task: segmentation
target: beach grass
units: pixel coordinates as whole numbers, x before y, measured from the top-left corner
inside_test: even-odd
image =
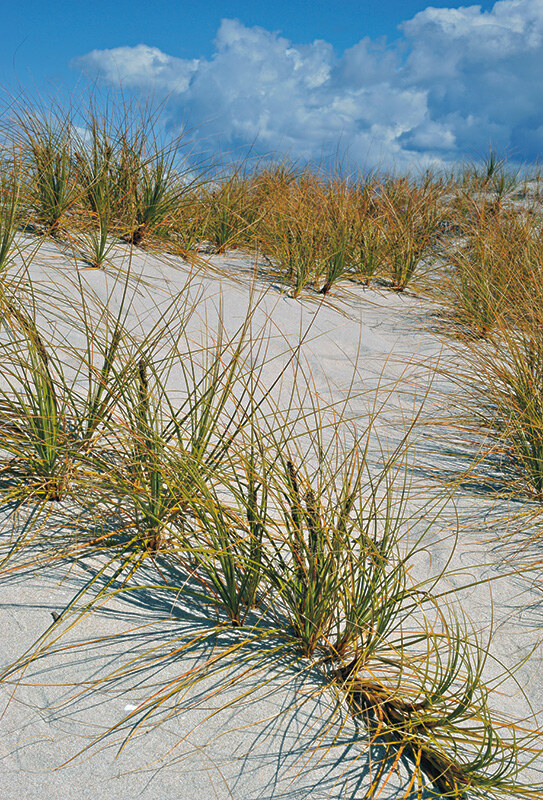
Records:
[[[538,217],[505,204],[511,187],[493,159],[482,178],[423,176],[420,180],[379,176],[349,178],[285,164],[240,168],[211,179],[188,167],[179,154],[182,141],[163,142],[155,132],[156,119],[151,112],[106,123],[90,104],[84,136],[74,130],[71,115],[17,111],[5,161],[15,165],[0,186],[1,381],[0,463],[6,502],[33,509],[35,521],[3,549],[2,569],[9,572],[36,539],[53,506],[83,516],[89,506],[99,521],[100,535],[61,537],[51,549],[52,559],[94,558],[97,572],[35,644],[1,672],[4,682],[16,681],[32,663],[62,647],[62,632],[106,602],[156,587],[173,596],[181,593],[207,618],[207,628],[178,647],[207,639],[217,642],[212,668],[225,671],[234,652],[244,669],[281,657],[321,678],[332,703],[339,701],[350,721],[363,721],[362,747],[381,746],[382,754],[364,797],[378,797],[403,760],[411,765],[401,796],[430,791],[437,797],[543,797],[543,788],[523,779],[522,768],[540,756],[539,731],[496,712],[494,684],[484,677],[492,647],[459,613],[463,586],[447,591],[447,567],[417,581],[412,564],[426,549],[424,533],[407,545],[409,484],[405,478],[409,436],[375,468],[368,461],[377,444],[371,419],[343,419],[344,399],[324,404],[313,392],[313,376],[302,369],[305,338],[284,346],[282,367],[267,358],[271,328],[252,328],[258,304],[249,305],[234,334],[221,325],[198,345],[187,330],[200,309],[189,278],[182,291],[151,311],[152,324],[135,329],[128,324],[135,283],[130,260],[143,249],[199,257],[207,243],[217,255],[236,249],[262,257],[258,273],[295,299],[329,297],[346,281],[396,292],[415,291],[429,258],[442,260],[434,275],[443,312],[463,324],[462,347],[489,395],[477,418],[491,439],[508,451],[520,488],[540,502],[543,497],[543,430],[540,272],[543,252]],[[110,273],[121,300],[91,296],[80,277],[74,277],[69,337],[58,332],[60,308],[31,276],[31,258],[17,262],[21,232],[80,249],[74,260]],[[132,724],[123,746],[179,693],[201,682],[211,666],[206,662],[159,689],[111,730]],[[276,389],[292,372],[296,385],[286,406],[277,399]],[[128,252],[128,270],[112,265],[119,246]],[[496,181],[491,205],[479,195]],[[124,666],[98,681],[118,680]],[[225,629],[238,638],[219,645]],[[429,512],[427,529],[440,523]],[[137,653],[126,669],[138,667]],[[118,520],[109,531],[109,514]]]

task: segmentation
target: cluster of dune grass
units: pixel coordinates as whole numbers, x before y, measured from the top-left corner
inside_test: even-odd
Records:
[[[405,548],[402,494],[405,488],[396,452],[375,476],[366,464],[371,431],[356,434],[354,445],[345,445],[341,420],[316,406],[291,421],[274,399],[274,386],[262,381],[261,339],[254,339],[250,313],[238,333],[197,349],[185,332],[195,306],[186,291],[158,313],[152,330],[137,335],[124,324],[128,293],[116,312],[81,291],[72,321],[83,346],[60,338],[53,319],[40,323],[46,299],[20,264],[21,237],[69,243],[91,266],[114,270],[108,258],[117,241],[190,257],[236,249],[261,255],[263,268],[294,297],[308,291],[328,294],[343,279],[403,291],[425,273],[425,292],[435,277],[436,296],[462,324],[472,358],[485,364],[491,414],[484,422],[512,453],[522,478],[539,499],[543,494],[543,352],[539,325],[542,245],[537,214],[508,204],[496,166],[455,178],[332,177],[283,164],[204,177],[180,162],[179,143],[159,141],[152,116],[106,113],[91,107],[82,127],[65,114],[14,110],[4,130],[0,223],[1,317],[0,451],[5,507],[32,508],[36,519],[2,549],[2,570],[14,570],[43,532],[52,504],[71,518],[90,512],[102,523],[53,547],[54,558],[95,557],[99,577],[72,601],[40,641],[2,674],[9,681],[56,644],[64,625],[104,599],[142,590],[148,568],[163,591],[181,592],[209,612],[209,639],[230,627],[241,635],[224,649],[225,660],[235,650],[247,665],[258,642],[258,659],[280,653],[320,673],[367,730],[365,745],[385,748],[366,796],[375,797],[403,759],[412,765],[403,795],[427,785],[440,797],[541,796],[542,788],[522,782],[522,766],[536,754],[537,735],[495,714],[483,673],[487,647],[449,612],[436,577],[417,584],[409,573],[424,540]],[[148,698],[134,713],[134,731],[210,667],[208,663]]]
[[[157,117],[151,111],[89,105],[75,123],[75,113],[19,105],[11,108],[5,125],[0,188],[0,272],[7,267],[15,233],[20,227],[70,242],[91,267],[105,267],[113,243],[119,238],[134,246],[154,247],[194,259],[205,254],[239,250],[257,255],[259,272],[279,282],[294,298],[305,292],[327,294],[345,280],[400,291],[419,285],[438,298],[470,335],[496,345],[500,355],[477,361],[487,350],[477,345],[473,351],[477,372],[484,371],[489,398],[486,425],[504,443],[528,490],[540,497],[543,478],[539,453],[543,447],[540,429],[542,283],[543,246],[539,197],[533,193],[523,202],[511,202],[511,196],[522,198],[527,186],[491,153],[485,165],[448,176],[396,177],[375,174],[339,176],[286,163],[233,167],[212,174],[190,166],[185,139],[165,140],[158,135]]]
[[[471,366],[472,385],[464,385],[464,391],[471,396],[470,414],[500,454],[509,477],[503,488],[539,500],[543,499],[543,440],[542,436],[543,350],[542,326],[543,316],[543,246],[541,207],[537,204],[492,204],[472,197],[465,200],[466,215],[459,232],[459,238],[451,241],[444,252],[443,260],[450,270],[445,301],[449,316],[459,322],[464,357]]]
[[[327,176],[310,169],[285,164],[232,168],[207,174],[188,166],[183,138],[167,142],[156,136],[156,120],[150,112],[131,113],[130,108],[98,110],[91,105],[75,125],[75,114],[12,108],[6,126],[2,162],[5,200],[17,195],[17,225],[22,221],[39,232],[58,238],[69,238],[81,246],[92,266],[103,266],[107,259],[110,234],[136,246],[158,245],[180,253],[208,248],[219,254],[233,248],[261,253],[271,271],[295,297],[308,287],[326,295],[339,280],[354,279],[367,284],[376,276],[398,291],[404,290],[425,261],[433,255],[443,210],[440,204],[449,182],[428,177],[423,181],[372,176],[357,179]]]
[[[508,279],[494,262],[502,241],[529,235],[538,226],[532,215],[508,214],[507,195],[522,189],[522,181],[513,181],[491,153],[485,170],[465,169],[461,174],[445,176],[393,177],[376,173],[341,175],[282,162],[203,169],[193,165],[185,138],[161,139],[156,116],[149,109],[97,107],[91,103],[85,110],[31,109],[23,104],[9,109],[4,127],[2,155],[2,231],[24,224],[38,232],[80,244],[94,267],[105,266],[111,235],[137,246],[154,246],[180,253],[238,250],[260,254],[269,271],[296,297],[305,289],[326,294],[341,281],[352,280],[368,285],[373,279],[398,292],[407,289],[421,274],[439,277],[434,264],[445,255],[452,257],[458,272],[456,304],[483,330],[487,328],[488,305],[493,306],[496,295],[503,295]],[[446,246],[460,236],[469,240],[460,255]],[[470,269],[470,262],[483,265],[481,275]],[[499,256],[503,261],[511,255],[503,249]]]
[[[258,658],[283,654],[323,674],[356,715],[366,720],[369,741],[387,749],[367,791],[370,798],[404,756],[414,767],[405,795],[415,783],[433,785],[438,795],[455,797],[524,792],[537,795],[536,787],[522,786],[518,756],[535,745],[530,736],[491,713],[482,672],[486,648],[445,610],[435,577],[418,585],[409,576],[409,568],[423,542],[401,546],[405,530],[401,497],[403,486],[395,453],[377,476],[365,467],[370,432],[364,431],[350,448],[341,444],[341,426],[316,407],[292,427],[255,374],[253,354],[259,343],[251,339],[249,320],[235,336],[195,352],[183,332],[192,307],[175,301],[145,337],[135,337],[121,323],[122,312],[103,329],[81,295],[83,347],[74,348],[66,341],[49,342],[47,332],[39,329],[28,297],[3,293],[4,340],[2,346],[2,467],[5,505],[34,508],[35,521],[4,548],[3,570],[18,570],[54,505],[65,509],[67,521],[80,514],[94,519],[93,533],[48,538],[54,558],[70,559],[91,555],[96,558],[100,587],[95,589],[97,578],[69,604],[44,637],[2,675],[7,681],[56,644],[63,625],[109,598],[144,589],[144,570],[152,566],[152,582],[176,597],[183,590],[191,601],[209,609],[209,638],[229,627],[240,630],[239,658],[252,659],[250,645],[259,644]],[[137,708],[135,729],[188,684],[185,675]],[[175,393],[168,387],[169,375],[183,375]],[[196,683],[203,676],[193,669],[190,680]]]

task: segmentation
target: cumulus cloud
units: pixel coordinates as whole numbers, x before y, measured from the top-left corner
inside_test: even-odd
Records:
[[[74,61],[73,66],[79,66],[90,73],[96,73],[107,83],[142,89],[156,89],[179,94],[188,90],[192,74],[196,71],[199,62],[195,60],[186,60],[166,55],[157,48],[141,44],[134,47],[120,47],[109,50],[94,50],[83,57]]]
[[[109,83],[168,96],[166,108],[172,123],[183,118],[213,137],[214,146],[226,149],[250,144],[257,153],[285,153],[296,159],[330,158],[339,152],[368,167],[443,164],[486,151],[489,143],[518,160],[536,160],[543,149],[543,83],[539,79],[543,66],[543,0],[499,0],[489,12],[476,5],[459,8],[426,8],[400,26],[401,38],[391,46],[365,37],[342,54],[336,54],[330,44],[320,39],[309,45],[296,45],[280,35],[258,27],[247,27],[237,20],[223,20],[215,41],[215,51],[211,59],[183,60],[146,45],[94,51],[77,59],[72,65]]]

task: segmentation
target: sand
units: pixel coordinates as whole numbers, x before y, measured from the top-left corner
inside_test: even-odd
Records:
[[[528,505],[479,491],[475,477],[451,494],[440,479],[463,473],[477,447],[451,424],[427,425],[455,407],[459,390],[447,372],[460,362],[458,346],[445,336],[434,304],[411,293],[397,294],[348,284],[328,299],[308,295],[294,301],[264,278],[251,279],[254,263],[240,254],[211,258],[216,268],[201,271],[179,260],[118,248],[113,267],[78,272],[86,297],[108,298],[113,307],[121,301],[122,285],[118,273],[130,269],[130,308],[126,323],[136,333],[153,329],[159,308],[166,307],[174,293],[190,293],[196,307],[187,327],[192,341],[216,339],[219,323],[232,334],[254,306],[253,337],[266,330],[268,349],[258,355],[264,383],[271,383],[282,373],[273,395],[285,408],[297,388],[299,405],[310,409],[315,395],[363,430],[377,407],[370,465],[375,471],[409,432],[413,446],[408,455],[410,540],[428,527],[428,507],[442,509],[425,534],[425,547],[413,569],[422,575],[439,572],[452,558],[442,589],[476,582],[453,600],[484,638],[493,633],[485,675],[491,678],[527,659],[497,691],[495,702],[501,711],[543,722],[543,690],[539,675],[541,663],[541,592],[537,571],[525,568],[515,574],[512,569],[537,558],[537,547],[519,552],[527,536],[510,517],[531,511]],[[180,697],[176,713],[132,739],[119,753],[123,735],[118,732],[85,751],[101,732],[120,721],[157,687],[165,684],[213,653],[210,642],[158,663],[150,656],[116,681],[105,682],[91,692],[84,691],[90,681],[130,662],[136,654],[164,647],[206,628],[205,608],[157,589],[116,598],[96,608],[58,642],[59,650],[33,662],[19,678],[1,687],[0,758],[2,772],[0,797],[12,800],[126,800],[199,800],[203,797],[242,800],[353,798],[364,795],[372,767],[364,747],[364,729],[348,722],[310,667],[286,661],[258,663],[242,678],[235,657],[229,671],[207,678]],[[50,627],[53,611],[59,612],[98,570],[93,559],[82,559],[70,566],[47,558],[46,547],[27,550],[28,567],[0,575],[4,664],[21,656]],[[44,243],[28,268],[33,281],[64,307],[52,325],[50,307],[43,311],[57,335],[70,334],[74,346],[80,343],[69,318],[79,299],[72,253],[61,253],[54,243]],[[25,513],[3,512],[4,537],[28,523]],[[305,387],[288,348],[300,343],[299,362],[312,381]],[[391,780],[381,797],[398,798],[398,787]],[[542,764],[535,761],[532,780],[542,780]],[[49,530],[61,523],[52,510]]]

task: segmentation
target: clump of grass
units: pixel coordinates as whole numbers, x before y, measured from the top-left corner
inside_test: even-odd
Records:
[[[355,211],[349,186],[343,181],[336,180],[328,186],[323,198],[324,215],[325,219],[322,232],[323,238],[323,252],[321,258],[321,270],[324,281],[319,293],[327,295],[335,283],[351,274],[353,270],[352,249],[352,243],[355,225]]]
[[[351,246],[351,257],[353,268],[353,274],[368,287],[372,278],[382,269],[386,251],[386,241],[383,228],[385,216],[379,202],[377,187],[373,181],[367,180],[353,192],[353,203],[355,207],[355,214]]]
[[[1,406],[3,410],[5,443],[2,456],[5,470],[11,470],[21,478],[14,491],[14,495],[24,497],[28,494],[48,500],[61,500],[70,492],[72,484],[85,494],[84,484],[97,486],[96,476],[108,474],[107,463],[97,457],[100,441],[107,431],[111,432],[111,418],[122,396],[122,388],[126,380],[126,368],[117,363],[124,338],[129,338],[122,325],[127,282],[116,317],[112,319],[106,309],[94,306],[93,312],[96,317],[93,323],[82,286],[80,296],[80,319],[72,318],[73,328],[82,334],[85,347],[76,351],[66,342],[48,341],[36,322],[38,301],[32,283],[20,297],[4,293],[0,301],[6,332],[5,340],[0,345],[3,362],[3,382],[0,389]],[[105,334],[98,330],[103,323],[106,329]],[[102,356],[100,367],[95,363]]]
[[[175,172],[172,154],[165,152],[156,151],[147,161],[140,165],[138,179],[134,187],[133,227],[126,239],[135,246],[139,246],[152,234],[168,228],[177,213],[180,200],[185,191],[185,186],[179,183],[179,179]]]
[[[291,288],[293,297],[298,297],[303,290],[310,285],[314,286],[321,269],[321,263],[323,240],[321,229],[324,219],[320,185],[310,174],[302,174],[294,181],[290,182],[285,192],[280,195],[274,192],[270,192],[270,204],[259,228],[259,235],[262,251],[271,261],[282,282]]]
[[[499,156],[495,149],[490,144],[488,154],[483,160],[481,168],[476,166],[472,168],[473,181],[471,186],[472,190],[478,191],[484,195],[489,195],[491,200],[487,201],[489,210],[493,213],[499,213],[502,207],[503,201],[514,192],[518,184],[518,170],[514,170],[508,167],[507,159]]]
[[[91,227],[86,236],[89,264],[96,268],[102,267],[113,247],[113,242],[108,239],[114,216],[115,200],[112,196],[111,178],[112,179],[114,153],[107,131],[101,127],[97,118],[92,118],[89,126],[90,144],[84,140],[75,155],[79,182],[82,188],[82,200],[91,223]]]
[[[17,234],[22,220],[20,178],[16,165],[3,171],[0,180],[0,278],[4,275],[13,262]]]
[[[26,481],[30,481],[30,492],[50,501],[60,501],[64,495],[71,463],[71,459],[64,398],[59,398],[53,375],[51,359],[33,320],[12,302],[3,301],[3,312],[10,328],[12,341],[9,350],[9,360],[4,360],[3,377],[4,385],[0,391],[0,401],[4,418],[2,448],[14,459],[13,468]]]
[[[259,212],[252,201],[249,180],[238,167],[226,175],[210,182],[200,190],[199,201],[201,205],[201,238],[212,246],[215,253],[220,254],[228,250],[249,245]]]
[[[386,753],[377,765],[365,798],[377,796],[402,760],[410,762],[411,776],[401,796],[408,797],[415,786],[418,795],[432,787],[437,796],[450,798],[539,796],[540,787],[519,780],[523,766],[518,757],[523,744],[528,755],[535,742],[535,736],[522,731],[508,730],[505,722],[489,709],[488,700],[490,689],[481,678],[485,657],[484,650],[477,642],[469,641],[459,626],[450,626],[443,618],[439,636],[432,625],[403,638],[401,654],[392,646],[387,657],[385,646],[370,658],[359,658],[339,670],[338,679],[356,716],[364,720],[373,740],[382,744]]]
[[[406,180],[396,180],[385,184],[383,188],[382,204],[384,219],[384,232],[386,240],[386,249],[384,253],[386,268],[392,282],[392,288],[402,292],[412,280],[423,259],[432,252],[437,237],[440,215],[438,189],[428,180],[421,186]]]
[[[59,236],[61,221],[66,213],[72,206],[76,199],[76,194],[72,184],[69,160],[70,155],[66,144],[56,141],[47,144],[37,143],[32,146],[32,154],[34,161],[34,177],[37,190],[35,204],[39,222],[44,225],[46,232],[53,236]]]
[[[181,142],[165,140],[158,132],[158,110],[148,105],[138,106],[122,98],[119,106],[109,97],[104,107],[99,107],[92,100],[83,111],[82,133],[77,133],[76,176],[82,190],[82,197],[103,238],[108,227],[137,245],[169,221],[177,189],[177,179],[185,174],[176,158]]]
[[[519,213],[489,214],[485,207],[477,203],[472,212],[472,222],[467,222],[464,241],[447,247],[447,259],[454,268],[453,279],[453,302],[459,317],[469,325],[476,334],[486,336],[498,322],[518,318],[536,302],[541,275],[542,257],[541,237],[537,227],[529,216]]]
[[[283,164],[274,172],[264,171],[256,182],[255,195],[262,210],[262,219],[256,224],[255,235],[259,248],[271,261],[283,282],[292,288],[292,294],[296,297],[308,286],[325,295],[342,279],[361,278],[366,285],[381,266],[386,250],[382,224],[378,210],[374,182],[368,179],[362,186],[352,185],[349,180],[337,177],[327,182],[320,175],[306,171],[287,170]]]
[[[337,488],[324,484],[313,488],[301,479],[291,459],[285,462],[283,483],[286,502],[281,506],[281,524],[286,546],[275,548],[274,558],[268,569],[269,578],[276,587],[304,656],[311,659],[317,653],[335,663],[367,645],[370,630],[381,636],[385,633],[391,608],[406,589],[390,558],[394,538],[386,527],[380,540],[375,540],[375,517],[370,509],[360,507],[361,476],[353,467],[354,452],[344,465],[346,483],[340,482],[337,507],[332,506],[330,495]],[[379,597],[379,608],[372,602]],[[373,494],[370,503],[377,503]]]
[[[43,232],[54,237],[59,236],[68,214],[79,200],[80,192],[73,170],[72,125],[69,113],[56,113],[39,109],[25,108],[15,112],[11,128],[8,132],[10,143],[20,152],[21,166],[27,179],[23,188],[27,194],[26,200],[34,213],[36,222]]]
[[[144,536],[143,541],[145,547],[157,552],[163,544],[165,523],[171,515],[171,495],[168,484],[165,480],[167,464],[165,445],[160,436],[161,420],[159,409],[152,407],[152,398],[150,390],[147,359],[141,356],[137,361],[132,379],[135,384],[135,398],[127,407],[129,428],[133,435],[133,455],[130,463],[128,477],[135,487],[134,497],[141,520],[137,524],[143,531]]]
[[[479,392],[472,393],[471,413],[484,432],[489,436],[492,446],[501,452],[504,465],[508,470],[510,487],[523,494],[528,494],[538,500],[543,500],[543,340],[540,333],[540,323],[533,327],[527,324],[520,328],[511,328],[500,322],[494,335],[484,346],[472,347],[470,353],[472,364],[481,381]]]

